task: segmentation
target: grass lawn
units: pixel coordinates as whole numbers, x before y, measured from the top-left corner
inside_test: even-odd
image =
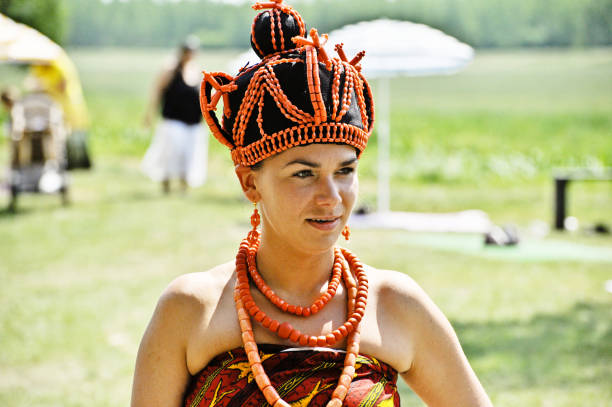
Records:
[[[496,406],[609,406],[612,399],[612,295],[603,289],[605,281],[612,279],[612,236],[588,234],[587,227],[597,221],[612,223],[612,183],[577,183],[570,186],[570,213],[578,217],[583,228],[574,234],[552,233],[543,238],[532,233],[534,221],[552,221],[552,170],[561,166],[612,167],[612,49],[577,51],[523,51],[479,53],[472,65],[458,76],[402,79],[393,85],[392,139],[392,209],[439,212],[478,208],[484,210],[496,224],[516,223],[525,241],[517,248],[484,248],[480,236],[415,234],[401,231],[355,230],[348,245],[367,263],[408,273],[420,283],[451,320],[473,366]],[[160,187],[144,178],[137,167],[151,134],[140,126],[146,92],[167,50],[80,50],[71,52],[81,74],[92,117],[91,142],[96,169],[72,174],[72,205],[61,208],[58,196],[23,196],[17,215],[0,211],[0,406],[115,406],[128,404],[136,348],[160,292],[171,279],[183,273],[201,271],[232,258],[239,242],[249,228],[250,207],[241,196],[227,152],[211,140],[208,184],[185,195],[161,196]],[[376,137],[360,164],[362,204],[375,205]],[[203,66],[221,70],[233,51],[201,57]],[[402,385],[402,406],[423,405],[406,386]],[[1,68],[0,85],[23,74],[16,69]],[[0,145],[0,164],[7,164],[7,143]],[[0,194],[0,208],[7,198]]]

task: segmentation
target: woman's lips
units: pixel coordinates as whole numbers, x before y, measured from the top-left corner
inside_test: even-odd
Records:
[[[335,229],[339,225],[341,217],[337,217],[335,218],[314,218],[306,220],[310,225],[319,230],[325,231],[329,231]]]

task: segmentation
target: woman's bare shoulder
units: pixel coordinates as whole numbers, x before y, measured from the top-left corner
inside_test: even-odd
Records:
[[[447,325],[446,318],[428,295],[415,280],[406,274],[397,271],[372,268],[368,267],[366,271],[369,277],[371,294],[376,303],[377,310],[382,317],[385,325],[394,335],[409,336],[413,339],[427,332],[427,328],[432,324],[437,325]]]
[[[172,404],[181,397],[182,391],[186,385],[191,371],[186,363],[190,343],[202,321],[209,317],[215,308],[213,302],[217,301],[232,277],[233,265],[231,262],[216,267],[206,272],[187,274],[175,278],[164,290],[141,341],[137,359],[133,396],[133,405],[169,405],[168,399],[173,399]],[[163,387],[167,387],[166,392],[157,393],[158,400],[165,401],[151,403],[150,383],[163,383]]]
[[[387,352],[388,359],[411,387],[427,405],[448,405],[491,406],[491,403],[464,355],[457,337],[447,318],[420,286],[406,274],[390,270],[382,270],[369,267],[365,269],[370,281],[370,289],[375,300],[377,321],[382,343],[392,350]],[[440,391],[440,389],[453,389],[453,391]]]
[[[202,305],[215,304],[219,299],[224,289],[233,277],[234,267],[234,263],[230,261],[206,271],[185,274],[177,277],[166,287],[161,296],[161,301],[169,301],[179,303],[185,302]]]
[[[378,295],[387,300],[397,302],[405,302],[422,301],[428,297],[416,281],[406,274],[398,271],[385,269],[378,269],[371,266],[366,266],[365,268],[369,281],[371,290],[375,290]]]
[[[362,343],[364,351],[373,355],[394,367],[397,371],[402,372],[409,370],[414,360],[416,348],[416,342],[421,332],[418,322],[423,320],[426,315],[427,303],[423,292],[417,283],[406,274],[391,270],[379,269],[369,266],[364,266],[369,283],[367,304],[362,333]]]

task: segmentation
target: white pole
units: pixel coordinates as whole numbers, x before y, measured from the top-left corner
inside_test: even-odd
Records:
[[[379,77],[378,84],[376,104],[376,112],[378,143],[378,180],[377,184],[378,190],[377,205],[378,212],[390,212],[390,161],[390,102],[389,77]]]

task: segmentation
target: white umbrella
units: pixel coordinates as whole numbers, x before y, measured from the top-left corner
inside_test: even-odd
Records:
[[[350,59],[363,49],[367,52],[361,63],[362,69],[366,78],[376,78],[378,82],[376,102],[376,114],[378,141],[378,211],[382,216],[390,210],[389,188],[390,112],[389,103],[390,97],[389,78],[399,76],[416,76],[449,74],[456,73],[472,61],[475,51],[469,46],[446,34],[441,31],[422,24],[386,19],[379,19],[373,21],[361,22],[343,27],[330,33],[325,48],[329,55],[336,55],[334,48],[335,44],[344,43],[343,50]],[[247,63],[253,64],[260,60],[252,50],[239,55],[232,63],[231,70],[236,71]],[[477,216],[475,224],[485,225],[489,220]],[[478,230],[486,230],[486,227],[479,226]],[[456,231],[467,229],[462,226]]]
[[[377,78],[378,82],[376,104],[376,113],[378,141],[378,197],[377,208],[379,212],[388,212],[390,208],[389,188],[390,112],[389,103],[390,97],[389,78],[396,76],[414,76],[448,74],[455,73],[467,65],[473,58],[474,52],[471,47],[444,33],[423,24],[385,19],[356,23],[331,32],[327,44],[331,47],[339,43],[344,43],[344,51],[350,58],[362,50],[366,50],[366,55],[361,63],[364,74],[367,78]]]
[[[18,23],[5,16],[0,13],[0,62],[29,63],[48,63],[58,58],[63,52],[60,46],[56,44],[47,37],[34,29],[23,24]]]
[[[473,59],[474,51],[469,45],[460,42],[455,38],[445,34],[441,31],[422,24],[386,19],[379,19],[374,21],[362,22],[345,26],[330,33],[329,38],[325,46],[328,55],[336,55],[334,48],[335,44],[344,43],[344,51],[350,58],[362,50],[366,50],[366,56],[361,62],[364,74],[368,78],[390,77],[404,75],[411,76],[445,74],[455,73],[464,67]],[[259,62],[260,58],[250,49],[233,60],[230,67],[231,71],[236,71],[248,63],[253,64]]]
[[[366,77],[371,78],[388,77],[406,75],[411,76],[445,74],[455,73],[465,66],[473,59],[474,51],[469,45],[460,42],[456,39],[438,30],[425,25],[410,22],[385,19],[373,20],[375,21],[361,22],[343,27],[330,33],[327,45],[331,49],[336,43],[344,43],[345,54],[351,56],[362,50],[366,50],[366,56],[361,63],[363,71]]]

